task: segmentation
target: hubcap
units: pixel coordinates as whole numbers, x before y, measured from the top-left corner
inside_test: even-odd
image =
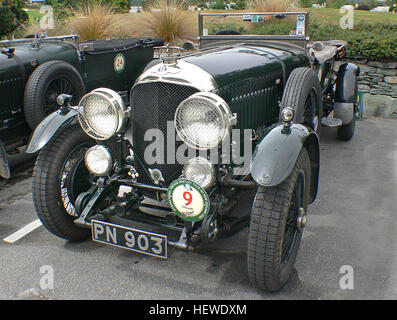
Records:
[[[64,77],[61,77],[54,79],[48,84],[47,88],[44,93],[43,98],[43,103],[44,111],[47,115],[59,109],[59,106],[57,102],[57,97],[61,94],[66,94],[71,95],[75,97],[76,93],[74,88],[70,80]]]
[[[62,168],[60,179],[61,198],[65,209],[69,215],[74,216],[79,216],[74,205],[76,201],[78,196],[83,192],[88,190],[90,186],[89,179],[89,173],[85,166],[84,161],[84,156],[86,149],[89,147],[85,145],[80,145],[71,152],[68,156]]]
[[[297,228],[301,233],[307,224],[307,218],[306,213],[304,209],[305,208],[299,208],[299,216],[297,220]]]

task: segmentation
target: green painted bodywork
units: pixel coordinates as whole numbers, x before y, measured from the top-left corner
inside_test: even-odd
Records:
[[[310,203],[315,200],[317,193],[319,173],[319,141],[315,132],[306,126],[299,124],[293,124],[288,128],[279,123],[279,102],[281,101],[285,85],[292,71],[300,67],[312,67],[305,51],[298,48],[284,47],[282,43],[277,43],[277,49],[273,46],[246,44],[239,44],[228,48],[220,47],[190,57],[184,60],[200,67],[212,75],[217,85],[217,92],[228,104],[232,112],[237,114],[237,122],[236,129],[254,129],[253,154],[250,169],[252,178],[260,185],[268,187],[275,186],[283,182],[292,171],[301,150],[304,146],[308,151],[312,166]],[[239,150],[245,150],[243,145]]]
[[[237,129],[253,129],[257,130],[278,121],[279,111],[279,102],[283,94],[284,84],[293,70],[298,67],[310,67],[310,63],[304,51],[299,49],[293,50],[281,47],[277,49],[257,44],[242,44],[228,47],[221,47],[216,50],[202,51],[204,52],[183,59],[200,67],[212,75],[218,87],[218,93],[229,105],[233,113],[237,113],[238,117]]]
[[[61,109],[53,113],[46,117],[34,131],[32,136],[26,149],[26,153],[36,153],[46,145],[51,139],[59,128],[66,125],[70,123],[77,114],[77,111],[73,109],[61,108]]]
[[[21,108],[23,101],[24,83],[20,68],[17,61],[14,56],[16,56],[22,61],[25,71],[25,79],[27,80],[37,66],[51,60],[58,60],[68,62],[80,72],[80,64],[76,48],[73,44],[67,42],[55,41],[43,41],[39,48],[32,48],[30,43],[15,45],[15,53],[13,57],[4,54],[0,54],[0,95],[2,98],[0,109],[0,115],[12,111],[17,111]]]
[[[100,87],[105,87],[117,91],[129,91],[131,88],[133,83],[143,70],[146,65],[153,59],[153,50],[146,47],[137,47],[137,48],[97,54],[95,53],[85,52],[83,57],[84,59],[84,73],[87,92]],[[114,65],[114,61],[117,55],[123,55],[125,62],[125,66],[122,72],[115,72]]]
[[[318,138],[315,132],[306,126],[299,124],[293,124],[290,126],[278,125],[274,125],[266,129],[265,133],[257,145],[253,154],[250,169],[251,175],[258,184],[266,187],[270,187],[278,185],[286,179],[292,171],[295,165],[296,161],[303,146],[305,146],[311,160],[312,169],[311,182],[311,198],[310,203],[316,199],[319,174],[319,143]]]

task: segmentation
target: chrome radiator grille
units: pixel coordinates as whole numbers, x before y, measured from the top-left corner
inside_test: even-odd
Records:
[[[181,102],[198,91],[192,87],[175,84],[159,82],[152,83],[145,83],[137,85],[133,90],[131,96],[131,113],[132,121],[134,150],[137,157],[145,164],[145,151],[148,146],[153,144],[153,141],[144,141],[144,137],[146,132],[151,129],[158,129],[163,133],[164,141],[164,146],[159,145],[157,150],[161,150],[164,152],[160,156],[164,161],[164,163],[158,163],[147,165],[147,168],[160,170],[165,181],[164,185],[168,186],[171,182],[179,177],[181,173],[183,164],[167,164],[167,144],[175,141],[167,141],[167,122],[171,120],[173,124],[176,109]],[[136,161],[137,168],[139,175],[138,181],[143,183],[154,184],[144,167]],[[175,151],[182,145],[182,142],[175,142]]]

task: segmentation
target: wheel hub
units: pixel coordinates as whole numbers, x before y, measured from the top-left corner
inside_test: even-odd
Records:
[[[301,233],[307,224],[307,218],[306,213],[304,209],[305,208],[299,208],[299,215],[297,221],[297,228]]]

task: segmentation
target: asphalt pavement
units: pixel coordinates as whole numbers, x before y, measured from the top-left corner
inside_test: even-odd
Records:
[[[31,194],[32,172],[32,161],[17,164],[12,179],[0,182],[0,299],[221,299],[393,299],[397,298],[397,120],[370,118],[358,122],[355,137],[349,143],[336,140],[336,129],[323,128],[321,140],[321,168],[319,192],[316,202],[309,207],[308,221],[292,277],[281,291],[273,294],[260,291],[251,286],[248,279],[246,262],[247,228],[230,238],[223,238],[209,248],[200,248],[192,252],[185,252],[170,248],[168,261],[88,241],[81,243],[71,243],[55,237],[42,226],[38,225]],[[4,240],[22,230],[23,236],[14,238],[10,243]],[[52,275],[53,283],[45,280]],[[346,289],[346,274],[349,281]]]

